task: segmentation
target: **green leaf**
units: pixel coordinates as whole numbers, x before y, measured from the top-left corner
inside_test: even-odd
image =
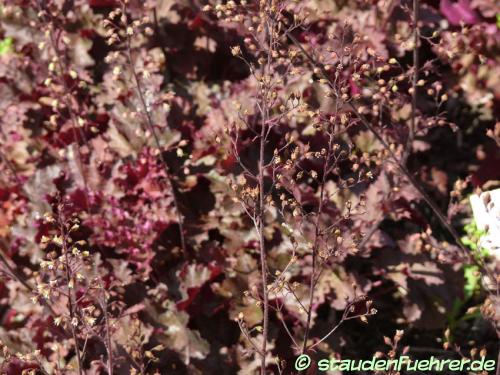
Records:
[[[480,278],[478,274],[478,270],[477,266],[464,266],[464,276],[465,280],[464,291],[464,297],[466,301],[472,297],[479,286]]]
[[[12,45],[13,47],[13,39],[10,37],[8,37],[3,40],[0,41],[0,56],[8,53],[12,51],[13,50]]]
[[[498,28],[500,29],[500,14],[499,12],[496,16],[497,23],[496,21],[496,23]]]
[[[464,230],[466,235],[461,238],[463,244],[471,249],[472,254],[476,260],[481,260],[489,256],[489,251],[481,246],[478,246],[482,237],[486,235],[486,231],[478,229],[476,224],[474,220],[472,222],[464,226]]]

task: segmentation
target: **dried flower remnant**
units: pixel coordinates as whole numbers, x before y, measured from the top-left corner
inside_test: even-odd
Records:
[[[48,1],[2,2],[0,15],[0,373],[86,374],[91,373],[293,373],[296,356],[321,351],[325,358],[363,358],[365,352],[389,360],[405,354],[413,359],[429,352],[460,359],[495,359],[498,327],[498,264],[494,252],[481,245],[488,229],[474,224],[469,200],[474,193],[495,213],[493,192],[497,188],[498,138],[496,132],[498,92],[498,11],[491,1],[441,2],[335,2],[286,0],[181,2],[91,0],[87,2]]]

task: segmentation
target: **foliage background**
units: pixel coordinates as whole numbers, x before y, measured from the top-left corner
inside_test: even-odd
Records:
[[[40,265],[54,245],[43,246],[43,236],[55,235],[43,214],[56,211],[61,198],[71,202],[63,207],[65,217],[79,216],[79,228],[71,234],[73,241],[86,240],[92,260],[85,277],[98,277],[108,294],[115,373],[210,374],[252,374],[259,366],[236,321],[241,311],[249,328],[261,324],[261,309],[243,295],[259,283],[257,238],[253,226],[234,197],[231,184],[240,172],[225,137],[224,128],[239,118],[233,102],[251,105],[257,85],[243,62],[232,54],[230,46],[245,46],[245,31],[237,25],[228,25],[202,9],[205,4],[189,0],[132,2],[127,6],[131,21],[149,16],[148,32],[133,38],[135,70],[148,73],[143,88],[170,169],[171,181],[166,177],[152,134],[142,126],[141,103],[134,86],[130,66],[123,55],[111,62],[104,57],[120,48],[108,44],[104,19],[121,5],[113,0],[54,1],[47,4],[59,13],[56,25],[68,38],[60,58],[68,68],[61,77],[71,88],[70,108],[64,108],[64,85],[47,84],[52,54],[35,2],[3,1],[0,10],[0,110],[1,116],[0,245],[3,265],[0,286],[0,338],[4,349],[1,373],[13,374],[42,367],[49,373],[71,373],[76,368],[74,344],[53,321],[60,312],[54,299],[55,317],[41,301],[31,301],[40,282]],[[339,216],[346,202],[366,195],[366,212],[348,223],[350,233],[371,233],[356,254],[344,253],[329,264],[316,288],[312,334],[318,338],[335,325],[355,290],[368,296],[378,313],[364,322],[358,319],[345,322],[316,354],[320,357],[369,358],[377,351],[385,353],[392,349],[384,337],[393,337],[397,330],[405,330],[399,346],[415,357],[456,355],[457,347],[468,357],[472,348],[485,349],[489,358],[497,358],[499,304],[481,285],[485,276],[451,251],[444,257],[436,244],[451,240],[412,186],[397,174],[389,161],[374,167],[373,179],[338,195],[329,205],[329,215]],[[466,197],[473,192],[498,186],[500,154],[494,138],[500,98],[498,6],[488,0],[420,1],[420,29],[423,36],[439,34],[438,39],[423,39],[418,50],[426,84],[418,98],[418,112],[444,120],[423,124],[412,146],[407,165],[458,230],[469,239],[476,235],[469,225],[471,216]],[[306,0],[301,5],[310,11],[306,28],[296,34],[327,49],[325,35],[338,29],[346,20],[363,38],[363,47],[386,59],[396,58],[404,71],[412,66],[411,26],[404,1]],[[282,270],[290,257],[289,234],[277,214],[269,220],[266,235],[271,269]],[[97,315],[97,330],[87,338],[84,365],[86,373],[106,373],[106,348],[101,339],[102,313]],[[311,106],[328,111],[329,105],[311,71],[288,81],[286,92],[298,92]],[[279,321],[271,316],[270,356],[286,360],[284,373],[293,373],[292,364],[297,354]],[[403,143],[411,113],[410,97],[404,97],[388,112],[395,126],[384,130],[392,143]],[[321,144],[307,119],[291,122],[272,135],[269,150],[280,144],[286,131],[295,130],[300,144]],[[355,125],[348,135],[358,151],[376,155],[384,149],[370,133]],[[292,331],[300,332],[305,321],[293,299],[284,299],[284,320]],[[315,206],[318,184],[311,180],[294,187],[304,206]],[[310,273],[310,254],[303,250],[289,278],[302,283]],[[240,152],[246,162],[255,163],[257,152],[247,131]],[[447,96],[439,110],[427,90],[438,85]],[[183,253],[175,204],[183,216],[187,250]],[[488,255],[488,267],[496,271],[500,257]],[[73,111],[84,123],[78,131],[74,130]],[[457,181],[467,181],[461,194],[456,193]],[[327,189],[335,189],[336,180],[332,178]],[[400,86],[404,92],[410,87],[404,80]],[[308,171],[318,168],[311,162]]]

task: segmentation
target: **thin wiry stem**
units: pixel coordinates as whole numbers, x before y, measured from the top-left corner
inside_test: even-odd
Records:
[[[285,331],[291,340],[294,345],[294,349],[295,347],[298,351],[299,349],[299,345],[294,338],[287,325],[283,318],[282,314],[279,311],[276,315],[278,319],[282,324],[285,330]]]
[[[393,151],[387,142],[377,130],[357,109],[351,100],[345,103],[363,126],[369,130],[381,144],[400,171],[407,179],[410,183],[419,193],[421,197],[428,205],[440,223],[450,234],[459,248],[465,259],[472,262],[480,267],[486,274],[491,275],[491,271],[484,265],[474,257],[470,256],[470,252],[463,244],[460,236],[448,219],[431,197],[429,196],[421,185],[407,168],[404,162],[399,159]],[[318,68],[323,76],[332,88],[334,85],[323,65],[319,63],[311,54],[306,51],[293,35],[286,33],[288,37],[301,51],[305,57],[314,68]],[[415,68],[418,68],[418,56],[416,52],[417,43],[414,51],[417,56],[416,64]],[[414,7],[418,10],[418,1],[415,0]],[[415,19],[418,20],[418,12]],[[497,295],[498,293],[498,282],[497,284]],[[418,76],[415,73],[414,78]],[[418,43],[418,33],[417,35],[417,41]],[[339,101],[340,99],[337,95]]]
[[[6,258],[2,253],[2,251],[0,251],[0,262],[5,268],[5,273],[11,278],[16,280],[24,286],[28,291],[32,291],[33,289],[19,272],[10,265],[8,260]]]
[[[421,186],[419,182],[415,179],[411,173],[403,164],[392,150],[389,145],[383,137],[357,109],[353,103],[350,101],[346,103],[356,117],[376,138],[387,152],[398,168],[401,172],[409,181],[418,192],[434,213],[439,220],[441,224],[452,236],[456,243],[467,257],[469,252],[467,251],[462,243],[459,235],[434,201],[429,196]],[[288,38],[298,47],[312,66],[316,68],[319,68],[324,78],[331,84],[333,84],[323,65],[318,63],[316,59],[304,49],[304,48],[291,33],[287,33]]]
[[[67,60],[67,56],[62,54],[58,47],[58,45],[60,34],[56,36],[54,32],[54,28],[56,24],[56,20],[48,8],[46,3],[39,0],[36,3],[37,9],[45,15],[49,28],[49,33],[48,38],[55,55],[58,68],[61,76],[59,78],[64,91],[63,96],[63,100],[70,116],[70,122],[77,152],[77,164],[79,164],[80,171],[84,187],[84,194],[86,202],[86,207],[88,215],[90,216],[90,201],[88,184],[82,155],[78,139],[78,133],[79,133],[84,142],[90,146],[83,131],[79,127],[77,116],[72,106],[71,97],[74,98],[72,92],[65,79],[65,75],[68,75],[69,71]]]
[[[264,199],[264,172],[263,168],[264,160],[264,153],[265,143],[264,136],[265,126],[263,125],[261,134],[259,158],[259,173],[258,177],[259,183],[259,201],[258,205],[259,235],[260,259],[261,267],[261,276],[263,299],[263,307],[264,311],[263,322],[263,339],[261,351],[262,351],[261,370],[261,374],[265,375],[265,357],[267,345],[269,310],[269,306],[267,286],[267,257],[265,244],[264,229],[265,212]]]
[[[244,323],[243,321],[238,320],[238,324],[242,333],[244,334],[248,341],[252,346],[257,353],[262,356],[264,355],[260,350],[257,345],[252,339],[250,336],[245,324]]]
[[[345,321],[354,319],[368,316],[369,315],[373,315],[373,313],[371,312],[369,307],[367,307],[366,312],[365,312],[358,314],[352,315],[350,316],[351,309],[357,301],[355,299],[355,301],[348,304],[343,313],[341,320],[324,336],[318,341],[307,348],[309,350],[313,349],[314,348],[323,342],[335,332]]]
[[[80,167],[80,171],[84,186],[84,194],[86,202],[87,212],[90,217],[90,201],[88,184],[83,161],[83,158],[78,140],[78,132],[85,142],[88,143],[84,133],[79,128],[77,117],[72,107],[72,104],[70,98],[72,94],[71,90],[66,81],[64,75],[68,73],[68,69],[65,63],[63,65],[63,57],[58,47],[58,41],[54,34],[54,30],[51,28],[49,37],[52,48],[57,58],[57,62],[61,75],[60,79],[64,92],[63,99],[70,115],[72,131],[75,143],[75,147],[77,151],[77,161]],[[52,25],[56,24],[51,19]],[[49,12],[49,17],[52,17]]]
[[[101,309],[102,307],[104,317],[105,325],[105,341],[107,349],[108,355],[107,365],[108,375],[113,375],[114,360],[113,355],[111,336],[110,325],[108,313],[108,306],[106,292],[102,290],[103,294],[101,304]]]
[[[267,286],[267,258],[264,233],[265,210],[264,193],[264,167],[265,143],[266,125],[267,117],[262,119],[259,147],[258,184],[259,184],[259,197],[257,210],[258,216],[258,227],[260,258],[262,290],[263,298],[263,307],[264,311],[263,315],[263,339],[261,351],[261,374],[265,375],[265,361],[267,345],[269,306]],[[265,107],[262,113],[266,116],[269,111]],[[264,107],[266,106],[266,99],[264,99]]]
[[[156,147],[160,151],[159,155],[163,166],[168,183],[171,188],[173,203],[179,227],[181,246],[184,257],[187,258],[187,248],[184,229],[184,220],[180,208],[179,202],[173,178],[170,172],[170,169],[166,160],[161,150],[162,150],[161,144],[145,99],[141,82],[136,69],[132,56],[131,37],[127,33],[126,44],[126,52],[129,65],[133,75],[136,88],[146,120],[147,125],[149,130],[153,136]],[[125,15],[126,11],[125,4],[123,4],[123,12]]]
[[[320,219],[323,211],[324,195],[326,181],[328,160],[330,159],[331,148],[330,146],[323,166],[323,174],[320,189],[319,205],[316,213],[315,234],[312,257],[312,268],[310,280],[309,293],[309,307],[307,311],[307,315],[304,338],[302,349],[302,354],[304,354],[307,348],[307,343],[311,326],[311,321],[313,308],[315,285],[315,281],[319,243],[321,229],[320,228]]]
[[[260,272],[262,292],[263,314],[262,339],[262,343],[260,351],[261,359],[260,374],[265,375],[266,371],[266,361],[269,319],[269,300],[268,279],[267,252],[264,233],[265,225],[265,199],[266,195],[265,186],[265,172],[266,168],[265,155],[265,150],[269,125],[270,113],[272,104],[269,100],[269,95],[271,87],[270,82],[265,82],[262,88],[260,99],[256,103],[260,113],[261,126],[259,140],[259,152],[257,181],[259,189],[259,195],[257,200],[256,215],[257,229],[259,240]],[[270,15],[265,21],[265,42],[267,43],[266,58],[265,62],[261,66],[261,70],[262,78],[271,74],[273,50],[276,42],[274,38],[275,30],[275,21]],[[263,7],[269,7],[270,3],[265,3]]]
[[[411,121],[406,145],[403,158],[403,164],[406,164],[407,159],[411,153],[411,148],[415,137],[416,127],[416,120],[417,98],[417,88],[419,65],[419,53],[418,49],[419,41],[419,31],[418,27],[419,11],[419,0],[413,0],[413,41],[414,45],[413,52],[413,65],[412,86]]]
[[[75,343],[75,348],[77,360],[78,372],[79,375],[83,375],[82,356],[79,347],[78,339],[74,323],[75,319],[78,323],[77,315],[75,309],[76,307],[74,302],[75,298],[74,292],[74,287],[70,287],[70,283],[73,283],[73,275],[71,274],[70,263],[68,255],[69,252],[67,242],[67,234],[65,233],[63,220],[60,217],[60,226],[61,234],[63,238],[63,250],[65,261],[66,280],[67,284],[68,302],[68,307],[70,319],[70,324],[69,324],[72,336]]]
[[[8,276],[17,281],[25,288],[28,292],[33,293],[34,289],[29,283],[21,272],[12,266],[10,264],[4,253],[7,253],[7,249],[8,247],[4,240],[0,238],[0,264],[5,268],[5,272]],[[57,315],[51,305],[46,302],[48,301],[42,300],[41,302],[43,306],[47,308],[51,316],[55,317]],[[60,333],[65,336],[68,336],[68,334],[65,330],[60,330]]]

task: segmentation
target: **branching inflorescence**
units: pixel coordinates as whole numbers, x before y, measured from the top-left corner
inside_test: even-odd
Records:
[[[496,339],[483,327],[499,324],[499,293],[498,258],[460,230],[468,212],[466,194],[496,186],[488,172],[499,143],[499,125],[485,131],[484,125],[494,123],[497,31],[489,4],[460,2],[461,15],[446,1],[438,8],[418,0],[377,2],[349,1],[338,2],[279,0],[187,2],[107,0],[75,1],[3,1],[0,8],[0,316],[0,372],[10,374],[221,373],[295,374],[294,359],[301,355],[339,358],[372,351],[376,357],[389,359],[429,351],[464,358],[488,357]],[[483,202],[493,211],[491,195],[483,194]],[[427,348],[431,335],[442,349]]]

